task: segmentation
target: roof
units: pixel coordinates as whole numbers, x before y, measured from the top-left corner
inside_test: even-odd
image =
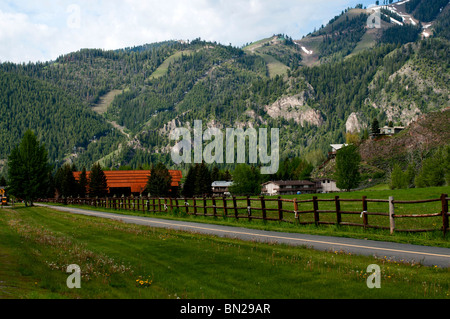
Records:
[[[346,144],[331,144],[331,147],[336,150],[338,150],[345,146],[349,146]]]
[[[384,126],[383,129],[405,129],[405,127],[401,126],[392,126],[394,127],[388,126]]]
[[[222,181],[216,181],[212,183],[212,187],[228,187],[232,185],[233,183],[234,182]]]
[[[287,186],[306,185],[316,185],[313,182],[304,180],[295,180],[291,181],[270,181],[263,184],[261,185],[267,185],[272,183],[281,186]]]
[[[145,170],[123,171],[119,170],[117,171],[104,171],[107,180],[108,188],[131,188],[131,193],[140,193],[145,190],[148,179],[151,174],[151,170]],[[182,175],[181,171],[175,170],[168,170],[172,178],[172,187],[178,187],[181,181]],[[78,180],[82,172],[74,172],[74,177]],[[87,172],[87,176],[89,176],[91,172]]]

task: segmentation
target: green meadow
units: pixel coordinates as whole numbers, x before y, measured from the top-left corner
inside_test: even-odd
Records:
[[[109,220],[58,212],[49,208],[37,207],[26,208],[18,206],[12,209],[1,209],[0,216],[0,299],[106,299],[137,299],[141,298],[164,299],[274,299],[335,299],[363,299],[410,298],[439,299],[450,298],[449,268],[425,267],[419,264],[402,264],[386,259],[350,255],[342,252],[319,252],[303,247],[294,247],[241,241],[170,230],[158,229]],[[67,265],[78,264],[81,269],[81,289],[69,289],[65,283],[69,275],[66,271]],[[369,289],[367,285],[368,275],[367,266],[375,264],[381,267],[381,289]]]

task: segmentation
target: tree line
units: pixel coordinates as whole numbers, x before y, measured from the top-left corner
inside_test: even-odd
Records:
[[[395,163],[392,168],[390,175],[389,185],[391,189],[421,188],[428,187],[435,187],[447,185],[450,185],[450,145],[440,147],[434,151],[432,155],[419,162],[412,162],[407,165],[406,169],[399,163]]]
[[[66,164],[59,168],[53,174],[53,167],[49,162],[48,153],[44,144],[40,142],[32,130],[27,130],[24,135],[20,143],[13,148],[8,158],[8,176],[7,180],[2,177],[2,183],[7,183],[7,192],[9,196],[13,196],[24,201],[26,206],[32,206],[35,200],[41,198],[52,198],[56,196],[64,198],[75,197],[104,197],[108,195],[108,186],[106,176],[99,163],[94,163],[91,168],[89,175],[84,166],[78,179],[75,178],[74,174],[77,170],[76,165]],[[153,196],[166,196],[171,195],[172,189],[172,178],[168,170],[163,163],[159,163],[151,168],[151,173],[148,179],[145,191],[149,193]]]
[[[84,166],[77,180],[73,174],[78,169],[73,165],[67,164],[62,166],[53,175],[51,166],[48,162],[48,154],[44,145],[40,143],[32,131],[28,129],[20,143],[12,151],[8,159],[9,170],[7,184],[7,193],[23,200],[27,206],[32,204],[37,198],[50,198],[56,195],[63,198],[76,197],[108,197],[108,187],[105,174],[98,163],[93,164],[88,175]],[[271,175],[261,175],[258,165],[238,164],[232,173],[228,170],[223,170],[216,166],[210,168],[204,163],[191,165],[184,181],[181,195],[185,197],[213,196],[211,186],[213,181],[233,181],[229,189],[231,194],[253,196],[261,194],[261,183],[272,180],[312,180],[311,175],[314,166],[301,158],[290,158],[282,161],[278,173]],[[411,165],[404,171],[396,164],[391,174],[391,188],[440,186],[450,182],[450,146],[441,148],[423,162],[421,170],[417,175]],[[360,165],[361,159],[357,145],[351,144],[344,147],[337,152],[334,177],[337,182],[337,187],[347,191],[358,187],[360,181]],[[154,197],[172,197],[180,195],[177,188],[172,187],[172,178],[166,165],[160,162],[151,166],[151,171],[144,193],[148,193]]]

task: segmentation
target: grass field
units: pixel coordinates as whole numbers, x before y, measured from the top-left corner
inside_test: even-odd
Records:
[[[265,45],[269,45],[274,38],[272,37],[270,38],[262,39],[247,46],[243,49],[244,51],[258,55],[263,58],[267,65],[268,70],[270,78],[274,78],[278,75],[281,76],[285,76],[289,67],[282,63],[272,56],[263,52],[265,51],[260,49]]]
[[[184,51],[180,51],[174,54],[165,60],[153,73],[149,78],[149,80],[159,78],[167,74],[168,69],[171,63],[173,63],[182,57],[182,55],[192,55],[193,53],[192,51],[188,50]]]
[[[279,61],[273,57],[269,55],[260,53],[262,54],[260,54],[267,64],[269,74],[271,78],[275,78],[277,75],[282,76],[286,75],[289,68],[289,67]]]
[[[115,97],[123,92],[122,90],[112,90],[100,98],[100,101],[93,107],[92,108],[93,111],[101,115],[105,114],[113,101]]]
[[[120,299],[148,298],[161,299],[212,299],[233,298],[263,299],[372,298],[449,298],[449,279],[450,269],[396,263],[388,260],[354,256],[338,252],[319,252],[304,248],[262,244],[145,227],[108,220],[57,212],[47,208],[26,208],[2,209],[0,215],[0,298],[84,298],[88,299],[107,298]],[[65,285],[68,275],[65,271],[68,264],[80,265],[82,277],[80,289],[70,289]],[[381,266],[381,289],[369,289],[366,284],[368,274],[366,270],[371,263]]]

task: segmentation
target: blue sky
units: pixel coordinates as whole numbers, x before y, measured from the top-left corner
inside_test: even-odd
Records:
[[[42,0],[38,1],[24,0],[0,0],[0,62],[10,61],[17,63],[55,60],[60,55],[86,48],[115,49],[168,40],[191,40],[199,37],[203,39],[238,46],[280,33],[287,34],[293,38],[298,39],[324,24],[347,7],[353,7],[359,3],[368,6],[376,1],[335,0],[331,1],[319,0],[159,0],[102,0],[98,1],[76,0]]]

